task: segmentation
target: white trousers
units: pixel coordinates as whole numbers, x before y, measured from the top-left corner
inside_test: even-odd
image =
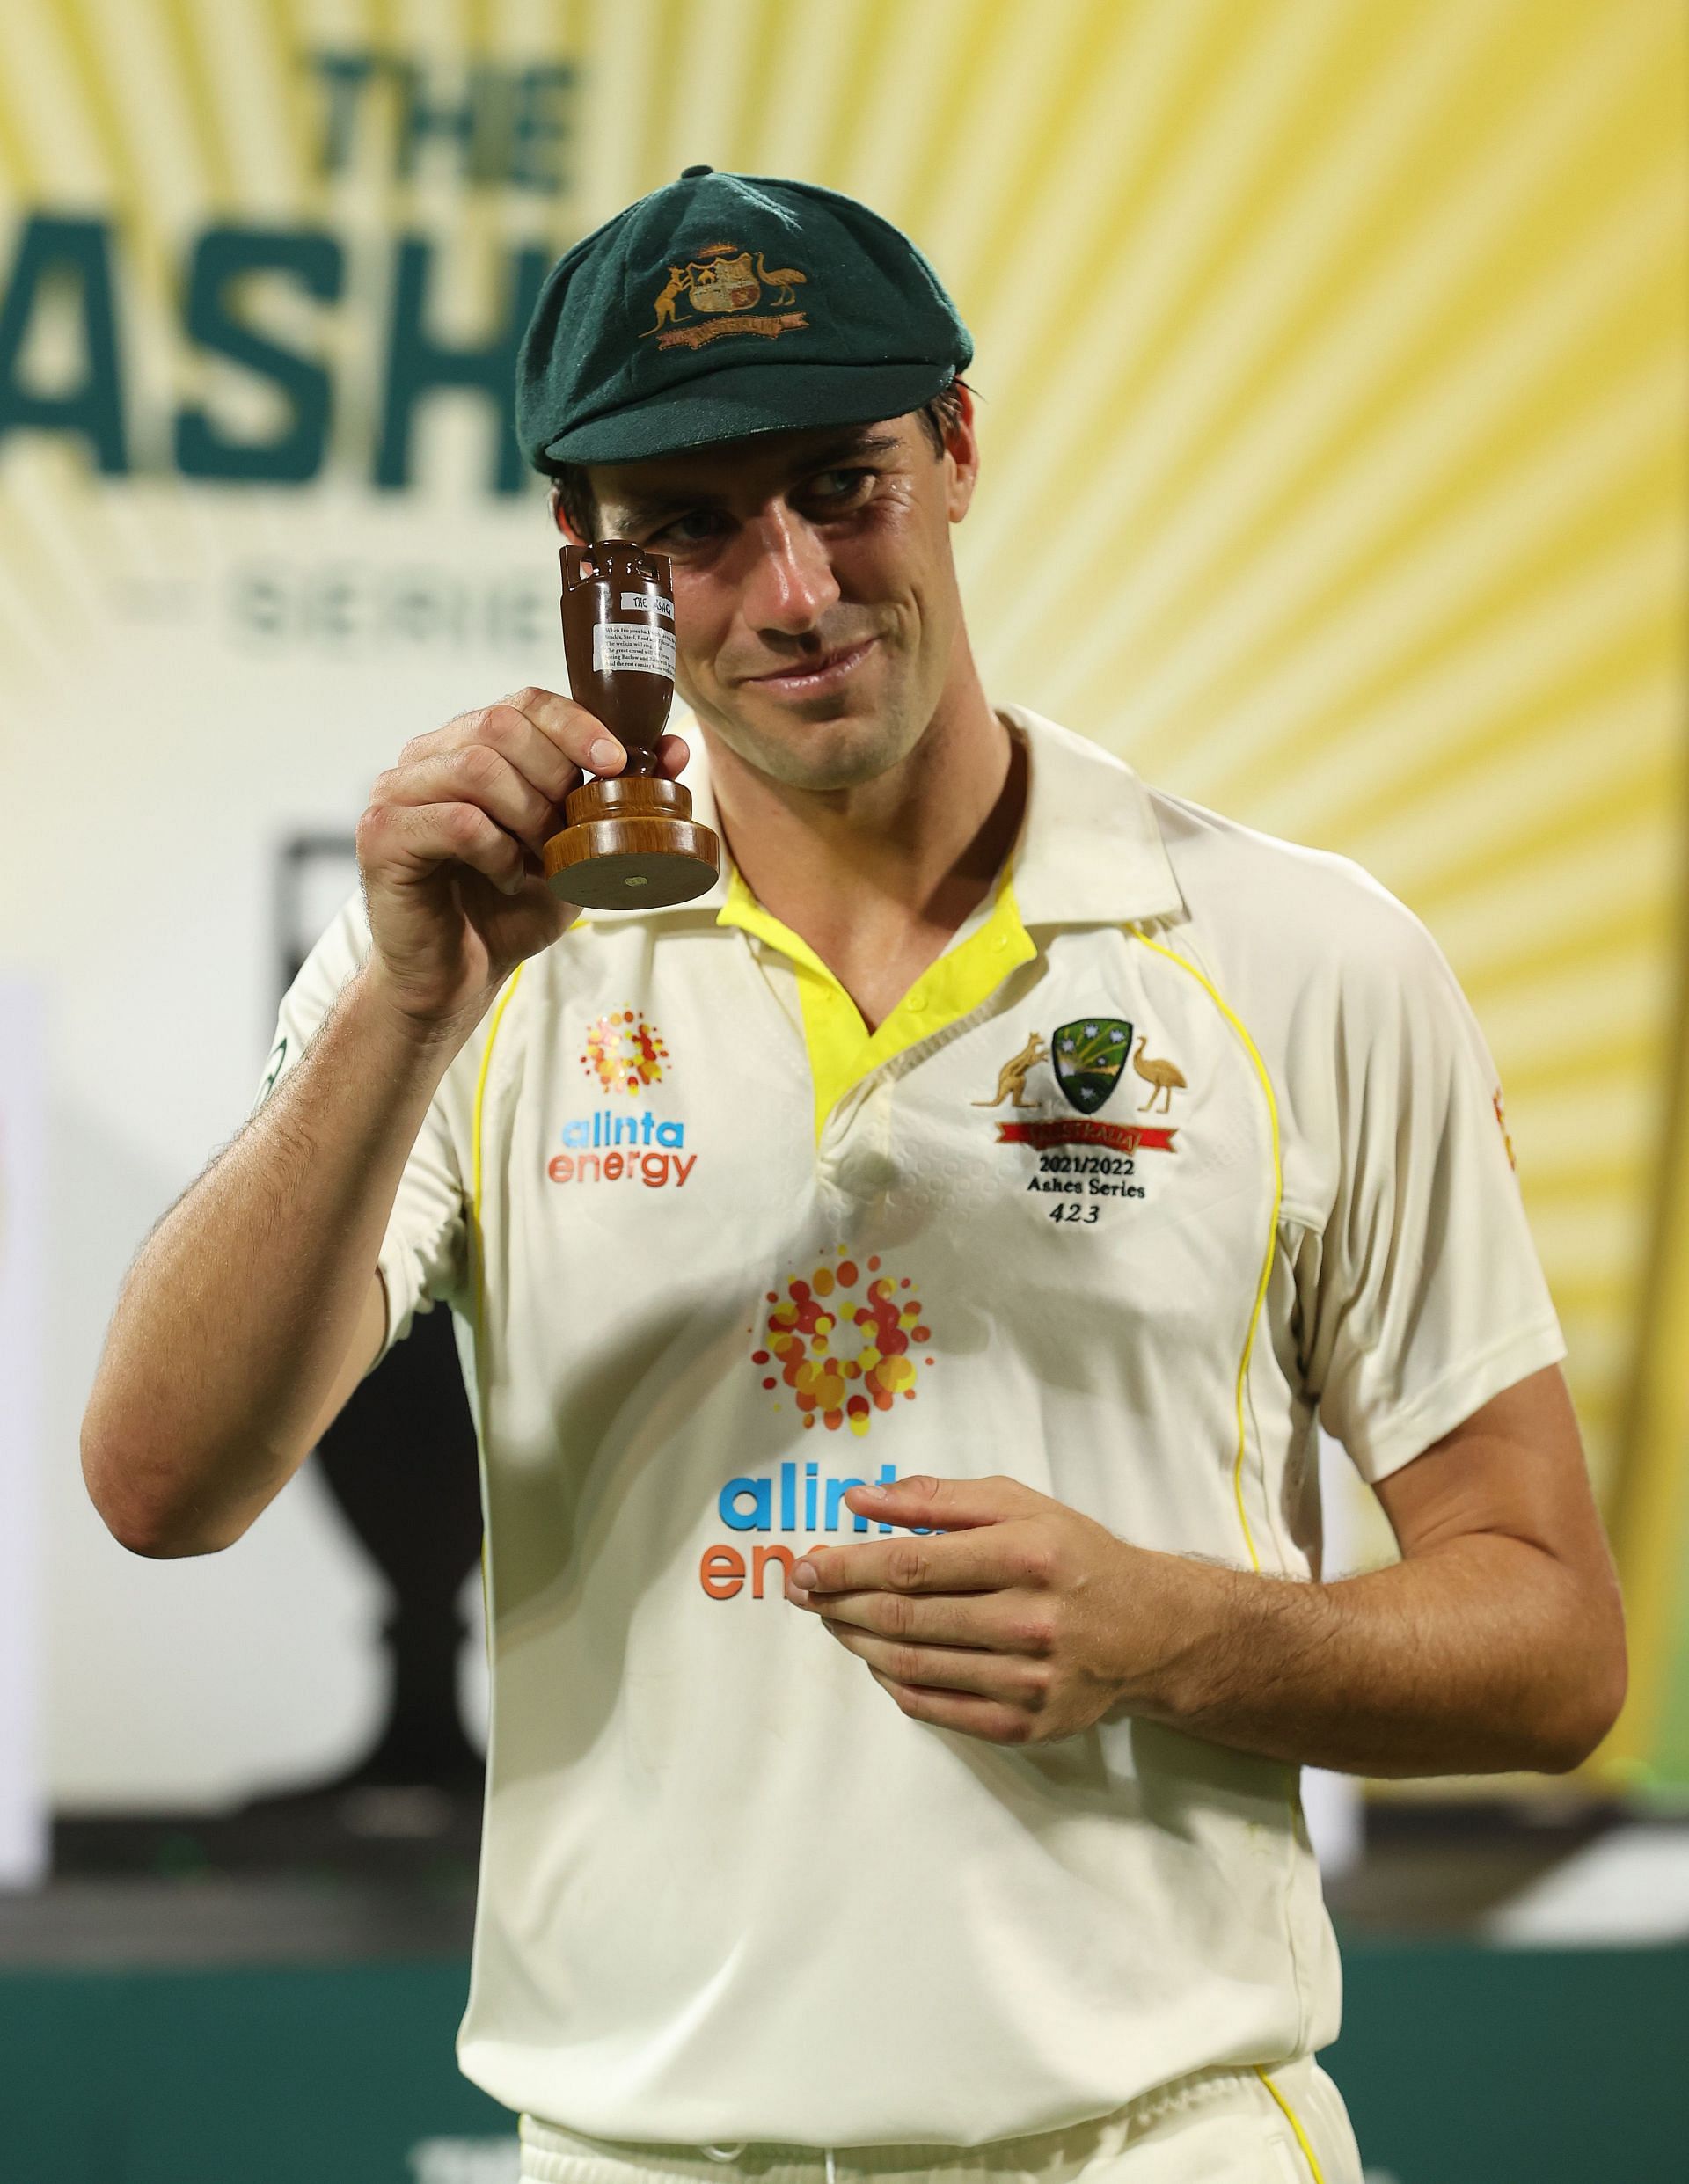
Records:
[[[1271,2069],[1204,2071],[1152,2093],[1110,2115],[1053,2132],[991,2141],[976,2147],[877,2145],[834,2148],[757,2144],[736,2147],[705,2147],[589,2138],[523,2116],[521,2177],[533,2184],[1362,2184],[1362,2165],[1337,2087],[1309,2057]]]

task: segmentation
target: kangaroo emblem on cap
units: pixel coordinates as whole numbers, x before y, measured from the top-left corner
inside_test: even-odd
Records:
[[[667,280],[654,299],[654,323],[640,338],[657,337],[659,349],[682,346],[695,349],[725,336],[739,334],[771,340],[809,325],[803,310],[754,311],[767,286],[781,306],[793,303],[796,286],[807,284],[808,275],[796,267],[767,267],[762,252],[734,241],[720,241],[706,245],[688,264],[669,266]]]

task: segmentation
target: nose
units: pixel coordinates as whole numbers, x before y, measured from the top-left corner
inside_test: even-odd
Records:
[[[747,622],[756,630],[800,637],[815,629],[824,611],[841,597],[825,544],[812,526],[789,507],[782,505],[766,510],[747,530],[753,559],[743,598],[743,610]]]

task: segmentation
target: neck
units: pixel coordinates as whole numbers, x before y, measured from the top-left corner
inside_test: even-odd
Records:
[[[872,782],[840,791],[812,792],[772,780],[749,766],[705,727],[718,816],[733,859],[758,902],[813,947],[850,984],[844,966],[871,954],[938,953],[989,890],[1018,831],[1025,793],[1025,770],[1016,741],[988,704],[970,658],[955,688],[947,687],[921,740],[901,763]]]

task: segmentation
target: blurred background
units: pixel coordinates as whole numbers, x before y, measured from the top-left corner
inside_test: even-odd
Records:
[[[1689,14],[1678,0],[4,0],[0,42],[0,2178],[483,2184],[515,2175],[512,2122],[456,2076],[450,2042],[465,1990],[485,1712],[473,1449],[442,1325],[402,1348],[260,1526],[218,1558],[150,1565],[117,1548],[83,1496],[77,1427],[115,1289],[141,1238],[253,1101],[282,984],[354,880],[347,838],[370,780],[406,738],[528,680],[559,684],[555,550],[507,422],[515,345],[545,267],[578,236],[690,163],[807,178],[865,198],[921,242],[974,329],[985,477],[958,551],[988,687],[1099,738],[1153,780],[1265,829],[1357,858],[1429,923],[1483,1020],[1629,1606],[1633,1698],[1610,1742],[1576,1779],[1309,1787],[1349,1971],[1347,2027],[1327,2061],[1351,2102],[1374,2184],[1689,2173],[1689,1141],[1685,383],[1689,381]],[[1378,1516],[1338,1453],[1325,1467],[1346,1567],[1388,1553]]]

